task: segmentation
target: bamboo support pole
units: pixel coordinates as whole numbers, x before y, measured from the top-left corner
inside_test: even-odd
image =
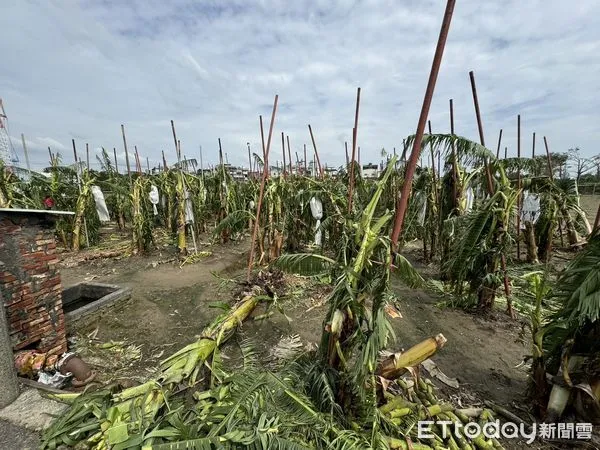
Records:
[[[520,168],[521,160],[521,118],[519,113],[517,120],[517,187],[518,191],[517,206],[517,229],[516,233],[517,237],[517,260],[520,261],[521,251],[520,239],[521,225],[521,204],[522,200],[521,193],[521,166]]]
[[[131,184],[131,172],[129,158],[127,146],[126,137],[125,133],[124,126],[125,125],[121,124],[121,128],[124,147],[127,172]]]
[[[501,146],[502,136],[503,131],[504,130],[500,129],[497,146],[496,155],[496,159],[499,159],[499,154]]]
[[[422,139],[431,103],[449,29],[455,4],[455,0],[447,0],[447,2],[433,61],[423,102],[418,123],[412,150],[410,157],[405,169],[405,176],[400,197],[398,197],[393,229],[391,237],[392,251],[397,251],[399,237],[401,232],[405,217],[409,198],[412,188],[412,182],[417,164],[420,155]]]
[[[355,112],[355,117],[353,130],[352,143],[352,154],[350,172],[349,186],[348,199],[348,214],[350,214],[352,210],[353,197],[354,183],[354,165],[357,142],[358,122],[359,114],[360,100],[361,88],[357,87],[357,92]]]
[[[286,160],[286,154],[285,141],[284,132],[281,132],[282,151],[283,155],[283,163],[282,167],[283,171],[283,176],[285,179],[286,175],[286,167],[287,169]]]
[[[266,181],[269,175],[268,165],[268,158],[275,119],[278,101],[278,95],[275,95],[267,143],[264,153],[265,159],[262,179],[260,189],[254,224],[251,244],[247,272],[247,281],[250,281],[257,235],[260,222],[260,214]],[[262,116],[260,119],[261,135],[263,135]]]
[[[457,187],[458,180],[457,173],[458,169],[457,164],[458,164],[456,152],[456,147],[453,141],[451,149],[452,153],[452,167],[453,187],[452,191],[453,199],[453,209],[456,211],[458,208],[458,185]],[[453,99],[449,99],[450,119],[450,130],[452,135],[455,135],[454,122]]]
[[[26,162],[26,166],[28,171],[31,171],[30,161],[29,159],[28,150],[26,144],[25,137],[23,133],[21,133],[21,136],[24,154]]]
[[[118,163],[116,149],[116,147],[113,147],[113,151],[115,167],[116,174],[119,174]]]
[[[308,124],[311,140],[313,145],[314,153],[318,167],[321,179],[323,179],[324,174],[322,168],[317,148],[312,129],[310,124]]]
[[[474,75],[474,71],[470,71],[469,73],[476,116],[481,145],[485,147],[485,142],[481,117]],[[488,193],[492,194],[494,190],[493,185],[493,178],[491,172],[490,166],[486,158],[484,156],[484,165],[485,165]]]
[[[291,150],[290,146],[289,135],[286,135],[287,146],[288,156],[289,165],[290,175],[293,175],[293,171],[291,154]]]

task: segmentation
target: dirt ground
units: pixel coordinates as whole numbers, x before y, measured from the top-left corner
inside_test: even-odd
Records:
[[[223,310],[213,306],[221,302],[231,302],[235,285],[232,281],[244,278],[248,241],[223,245],[206,245],[200,249],[213,254],[193,263],[180,267],[168,250],[143,257],[110,258],[82,262],[67,254],[63,255],[62,281],[65,287],[84,281],[104,282],[132,288],[132,299],[119,307],[97,316],[92,322],[76,330],[80,347],[84,348],[90,332],[97,342],[116,341],[127,348],[116,357],[111,352],[89,351],[86,359],[99,370],[101,380],[132,377],[138,381],[148,377],[161,359],[194,340],[206,325]],[[449,340],[446,345],[433,359],[447,376],[458,379],[461,387],[458,391],[444,386],[446,394],[463,397],[472,403],[487,398],[512,409],[522,401],[526,378],[525,370],[516,368],[528,350],[517,338],[521,325],[500,313],[486,320],[457,310],[435,306],[441,299],[422,289],[408,289],[398,280],[393,280],[393,289],[400,299],[397,306],[403,318],[391,319],[398,340],[391,350],[407,348],[428,337],[441,333]],[[282,339],[297,335],[305,346],[315,346],[320,336],[328,288],[297,277],[288,277],[288,291],[278,293],[285,315],[275,310],[268,319],[247,321],[238,334],[238,339],[248,338],[257,343],[265,355]],[[426,276],[429,269],[419,264],[417,252],[412,256],[409,251],[408,256]],[[138,346],[131,359],[127,359],[128,345]],[[265,314],[264,307],[259,307],[254,316]]]

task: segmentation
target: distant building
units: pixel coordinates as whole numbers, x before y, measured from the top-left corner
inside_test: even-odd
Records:
[[[362,174],[363,178],[368,179],[377,179],[379,175],[379,168],[377,164],[368,163],[370,164],[363,165],[362,168]]]

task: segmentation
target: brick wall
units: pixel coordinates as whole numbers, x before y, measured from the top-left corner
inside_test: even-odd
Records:
[[[57,264],[56,247],[52,223],[47,221],[43,214],[29,213],[21,214],[0,214],[0,288],[2,292],[13,350],[19,350],[25,348],[33,348],[53,354],[63,354],[67,349],[64,317],[62,305],[62,286]]]

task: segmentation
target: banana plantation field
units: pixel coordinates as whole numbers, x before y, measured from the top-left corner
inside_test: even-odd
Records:
[[[262,157],[254,156],[261,176],[236,181],[222,164],[208,172],[192,173],[178,165],[153,174],[136,171],[120,174],[105,151],[100,172],[61,164],[60,155],[53,155],[49,175],[24,179],[1,167],[0,203],[3,208],[38,208],[42,204],[76,213],[55,223],[64,285],[94,280],[132,288],[133,298],[72,327],[69,344],[99,375],[83,392],[52,395],[70,406],[43,434],[43,448],[71,447],[104,449],[251,448],[330,448],[471,449],[598,446],[594,433],[565,438],[540,436],[530,445],[523,436],[465,436],[459,429],[467,424],[485,425],[500,420],[531,430],[537,423],[577,423],[590,431],[600,418],[600,239],[597,216],[590,210],[595,199],[579,196],[576,180],[557,178],[550,157],[499,159],[484,146],[455,135],[408,136],[402,157],[390,156],[377,179],[363,179],[354,158],[333,177],[321,170],[312,175],[290,165],[280,176],[271,176],[268,160],[270,135]],[[424,420],[450,421],[454,432],[446,434],[438,423],[422,434]],[[420,154],[431,154],[432,167],[415,165]]]

